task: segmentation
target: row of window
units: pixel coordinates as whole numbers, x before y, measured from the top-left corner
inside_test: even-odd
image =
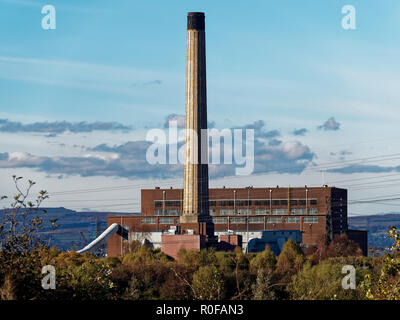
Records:
[[[289,201],[286,199],[272,199],[272,205],[277,206],[283,206],[281,205],[287,206],[290,201],[290,206],[298,206],[296,205],[304,206],[308,203],[306,199],[293,199]],[[240,207],[253,206],[251,205],[258,206],[270,206],[270,200],[236,200],[236,206]],[[210,207],[221,206],[234,206],[234,200],[210,200],[209,203]],[[310,199],[309,202],[310,205],[317,205],[317,199]]]
[[[255,206],[270,206],[270,200],[236,200],[236,206],[241,207],[246,207],[254,205]],[[232,207],[235,205],[234,200],[209,200],[209,207],[223,206],[221,207],[227,206]],[[180,207],[182,204],[182,200],[165,200],[165,207]],[[308,203],[306,199],[293,199],[289,201],[291,206],[298,206],[296,205],[304,206]],[[288,206],[288,199],[272,199],[272,205],[277,206],[281,205]],[[155,207],[159,208],[163,207],[163,200],[155,200]],[[317,205],[317,199],[310,199],[309,202],[310,205]]]
[[[176,216],[180,215],[181,211],[180,209],[165,209],[165,216]],[[307,214],[307,210],[304,208],[291,208],[290,213],[297,215],[303,215]],[[250,209],[239,208],[235,210],[237,215],[251,215],[253,210],[253,209]],[[255,215],[267,215],[271,214],[271,209],[254,209],[254,216]],[[219,209],[218,213],[223,216],[234,215],[235,211],[232,209]],[[288,209],[272,209],[272,215],[288,215]],[[318,208],[308,208],[308,214],[318,214]],[[163,209],[156,209],[153,213],[158,216],[163,216]],[[210,215],[216,215],[217,211],[216,209],[210,209]]]
[[[246,218],[242,217],[234,217],[229,220],[230,224],[246,224]],[[249,224],[259,224],[264,223],[264,217],[249,217],[248,220]],[[158,223],[161,224],[175,224],[174,218],[164,217],[160,217]],[[213,217],[213,222],[216,224],[228,224],[228,218],[226,217]],[[270,224],[277,223],[282,223],[281,217],[266,217],[266,223]],[[142,218],[141,221],[142,224],[156,224],[158,219],[149,217],[147,218]],[[318,217],[303,217],[303,223],[318,223],[319,220]],[[300,217],[285,217],[285,223],[300,223]],[[179,219],[180,218],[176,219],[176,223],[179,223]]]
[[[174,218],[162,217],[160,217],[158,223],[161,224],[174,224]],[[156,224],[157,222],[157,218],[142,218],[141,221],[142,224]],[[179,223],[179,218],[177,218],[176,223]]]
[[[242,217],[234,217],[229,220],[230,224],[245,224],[246,222],[246,218]],[[251,224],[257,224],[264,223],[264,221],[263,217],[251,217],[247,218],[249,219],[248,223]],[[227,224],[228,222],[228,218],[226,217],[213,217],[213,222],[216,224]],[[267,217],[266,219],[266,223],[271,224],[278,223],[282,223],[282,221],[281,217]],[[318,223],[319,220],[318,217],[304,217],[303,219],[303,223]],[[285,223],[300,223],[300,217],[286,217],[284,220]]]
[[[175,216],[180,215],[181,210],[179,209],[166,209],[165,211],[165,215],[168,216]],[[159,216],[163,215],[163,210],[161,209],[157,209],[154,211],[155,215]]]
[[[291,208],[290,213],[293,214],[299,215],[303,215],[307,214],[307,209],[305,208]],[[245,209],[240,208],[236,209],[236,215],[251,215],[253,210],[253,209]],[[280,209],[272,209],[272,215],[288,215],[288,209],[278,208]],[[256,215],[267,215],[271,214],[271,210],[269,209],[254,209],[254,213]],[[219,209],[218,213],[220,214],[218,215],[234,215],[235,213],[234,209]],[[318,214],[318,209],[316,208],[308,208],[308,214]],[[216,215],[217,211],[214,209],[210,209],[210,215]]]

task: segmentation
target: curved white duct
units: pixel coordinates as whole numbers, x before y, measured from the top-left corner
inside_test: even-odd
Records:
[[[82,249],[76,252],[79,253],[92,252],[97,250],[101,245],[122,228],[119,224],[115,223],[113,223],[98,237]]]

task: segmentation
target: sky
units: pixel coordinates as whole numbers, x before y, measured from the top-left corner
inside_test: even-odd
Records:
[[[191,11],[206,12],[207,96],[209,126],[217,129],[248,128],[255,131],[254,170],[252,176],[237,176],[231,166],[221,165],[210,168],[210,187],[308,186],[332,185],[349,189],[349,216],[391,212],[397,212],[400,201],[392,200],[400,195],[400,143],[398,133],[400,93],[398,89],[400,65],[400,4],[397,0],[373,1],[365,0],[249,1],[155,1],[55,0],[45,1],[23,0],[0,0],[0,195],[12,196],[15,191],[11,176],[15,174],[37,182],[32,194],[46,188],[51,195],[45,206],[63,206],[77,210],[136,212],[140,210],[140,188],[182,187],[183,171],[181,165],[149,165],[144,156],[149,146],[146,135],[150,129],[165,129],[169,119],[182,120],[185,107],[186,16]],[[56,8],[56,30],[42,29],[42,7],[49,4]],[[342,8],[352,4],[356,10],[356,30],[342,29]]]

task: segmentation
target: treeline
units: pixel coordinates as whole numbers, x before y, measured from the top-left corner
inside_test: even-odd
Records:
[[[159,249],[151,249],[136,242],[132,243],[128,255],[117,257],[99,258],[92,254],[79,254],[75,252],[62,252],[56,249],[43,247],[38,250],[22,253],[0,252],[0,265],[1,299],[46,300],[104,300],[171,299],[175,300],[202,299],[211,300],[218,299],[255,299],[259,300],[290,299],[348,299],[391,298],[380,294],[381,272],[387,267],[386,258],[368,258],[361,255],[360,249],[344,235],[337,236],[333,242],[323,248],[310,248],[304,253],[296,243],[291,240],[287,241],[277,258],[267,245],[264,252],[244,254],[239,247],[233,252],[217,252],[213,250],[189,251],[181,248],[176,261],[163,254]],[[42,280],[44,276],[41,272],[43,265],[53,265],[56,271],[56,289],[42,289]],[[342,268],[346,265],[353,265],[356,271],[356,289],[343,289],[342,284]],[[388,282],[394,284],[400,269],[398,265],[389,275]]]

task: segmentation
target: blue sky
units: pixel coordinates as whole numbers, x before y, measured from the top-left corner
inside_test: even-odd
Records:
[[[3,182],[14,173],[34,178],[51,192],[110,186],[141,184],[157,185],[163,183],[180,187],[180,169],[172,168],[166,176],[135,162],[145,148],[143,140],[147,129],[162,128],[168,115],[184,113],[185,96],[186,14],[190,11],[203,11],[206,15],[208,118],[219,128],[251,126],[259,130],[260,137],[275,130],[279,132],[273,149],[271,140],[262,142],[255,155],[259,157],[259,170],[254,177],[232,179],[231,185],[289,185],[320,185],[322,181],[321,167],[327,167],[324,182],[346,181],[354,178],[362,186],[348,187],[350,199],[371,198],[399,193],[398,186],[383,183],[379,190],[368,189],[374,181],[384,181],[388,175],[397,175],[399,162],[396,156],[384,157],[400,152],[398,132],[400,94],[398,88],[400,65],[399,58],[400,4],[397,0],[373,1],[361,0],[341,1],[221,1],[68,1],[0,0],[0,120],[0,178]],[[396,211],[397,203],[367,205],[353,204],[349,213],[359,214]],[[41,7],[50,3],[56,7],[57,29],[44,31],[41,27]],[[345,30],[341,28],[342,7],[348,3],[356,8],[357,30]],[[99,209],[73,194],[71,205],[54,195],[50,204]],[[126,190],[123,198],[138,203],[140,188]],[[229,183],[216,174],[211,186]],[[11,194],[12,187],[2,183],[0,193]],[[279,167],[295,167],[297,172],[267,169]],[[138,205],[125,205],[118,210],[138,210]],[[111,202],[119,196],[110,191],[107,195]],[[288,158],[289,150],[298,154],[297,158]],[[303,135],[293,135],[294,130],[302,130]],[[95,202],[97,193],[90,199]]]

